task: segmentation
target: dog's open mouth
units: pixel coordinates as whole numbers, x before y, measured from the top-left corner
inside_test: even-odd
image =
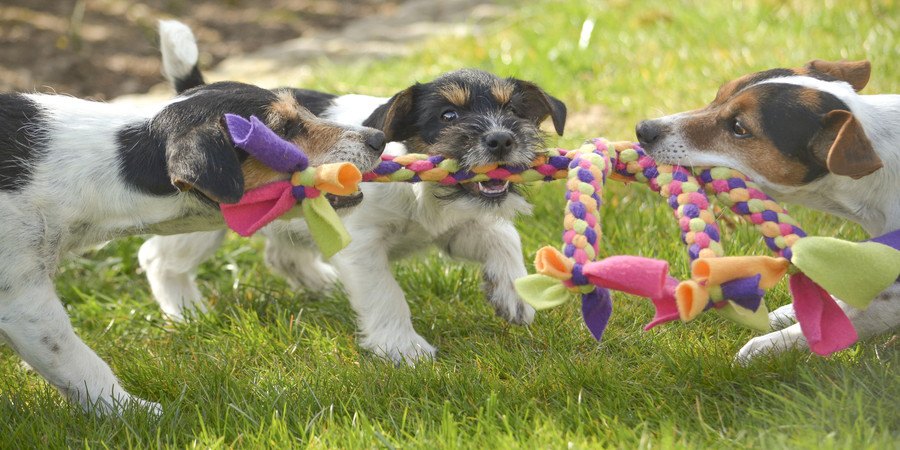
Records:
[[[473,194],[486,198],[493,199],[502,197],[509,192],[509,181],[493,180],[489,180],[475,183],[466,183],[462,185]]]
[[[338,209],[352,207],[358,205],[363,199],[363,192],[357,192],[351,195],[343,196],[338,196],[331,194],[324,194],[333,208]]]

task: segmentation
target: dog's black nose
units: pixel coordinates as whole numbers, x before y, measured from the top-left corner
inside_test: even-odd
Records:
[[[504,132],[492,132],[485,135],[483,139],[488,150],[493,154],[498,156],[507,154],[515,148],[515,141],[511,133],[503,131]]]
[[[384,133],[380,131],[376,131],[368,135],[365,140],[365,143],[369,149],[378,153],[381,154],[384,150],[386,142]]]
[[[663,128],[657,121],[651,120],[645,120],[638,123],[636,127],[636,135],[640,144],[644,146],[656,142],[661,136],[663,132]]]

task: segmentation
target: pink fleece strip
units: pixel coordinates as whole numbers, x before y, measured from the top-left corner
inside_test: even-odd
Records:
[[[833,299],[825,290],[801,272],[790,276],[789,284],[793,299],[794,310],[802,331],[811,350],[820,355],[826,356],[848,347],[858,340],[858,336],[850,320]]]
[[[655,307],[655,313],[654,317],[644,328],[645,331],[649,330],[658,325],[669,322],[679,320],[680,318],[675,296],[675,289],[681,281],[671,276],[667,276],[663,290],[663,295],[656,297],[650,297]]]
[[[668,263],[662,260],[626,255],[610,256],[602,260],[585,264],[582,271],[591,283],[606,288],[644,297],[659,297],[663,295],[668,269]]]
[[[297,203],[291,192],[292,188],[291,182],[283,181],[269,184],[246,192],[239,202],[235,204],[220,204],[221,211],[228,226],[242,236],[246,237],[251,235],[292,208]]]

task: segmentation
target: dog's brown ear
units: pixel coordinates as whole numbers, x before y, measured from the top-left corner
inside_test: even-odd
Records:
[[[172,184],[182,191],[196,189],[210,199],[218,203],[237,203],[244,194],[244,178],[235,148],[226,133],[223,125],[216,124],[208,126],[199,127],[181,135],[171,137],[167,143],[166,154],[167,169]]]
[[[883,162],[878,156],[859,122],[848,110],[835,110],[824,115],[821,121],[823,128],[813,139],[811,143],[813,151],[819,160],[823,162],[831,173],[858,179],[875,172],[883,166]]]
[[[821,60],[812,60],[804,67],[809,70],[821,72],[848,83],[852,86],[855,91],[860,91],[866,86],[870,78],[871,72],[871,64],[868,60],[854,61],[841,61],[833,62]]]
[[[563,102],[549,95],[534,83],[520,80],[515,81],[522,95],[522,105],[524,117],[532,119],[535,123],[539,124],[545,120],[548,116],[551,117],[556,133],[561,136],[563,135],[567,113],[567,108]]]
[[[399,142],[415,136],[414,121],[412,117],[415,97],[418,85],[414,85],[396,94],[386,103],[376,108],[370,116],[363,122],[363,126],[381,130],[385,135],[386,142]]]

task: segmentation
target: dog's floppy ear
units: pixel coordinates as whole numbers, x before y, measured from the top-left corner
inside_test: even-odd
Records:
[[[183,134],[171,137],[167,143],[166,154],[167,168],[171,182],[181,191],[196,189],[210,199],[218,203],[237,203],[244,194],[244,180],[240,162],[232,142],[225,132],[224,126],[220,124],[212,125],[195,128]]]
[[[812,60],[804,67],[809,70],[821,72],[848,83],[852,86],[855,91],[860,91],[866,86],[870,78],[871,72],[871,65],[868,60],[854,61],[841,61],[833,62],[821,60]]]
[[[542,122],[549,116],[551,117],[556,133],[561,136],[563,135],[567,113],[567,108],[563,102],[549,95],[534,83],[520,80],[516,80],[516,84],[522,94],[523,114],[538,124]]]
[[[376,108],[373,112],[361,125],[381,130],[385,134],[386,142],[399,142],[415,136],[414,122],[412,116],[415,97],[418,85],[414,85],[396,94],[386,103]]]
[[[823,128],[813,139],[811,143],[813,151],[818,159],[823,162],[831,173],[858,179],[875,172],[883,166],[883,162],[875,152],[861,125],[851,112],[844,110],[835,110],[824,115],[821,121]]]

